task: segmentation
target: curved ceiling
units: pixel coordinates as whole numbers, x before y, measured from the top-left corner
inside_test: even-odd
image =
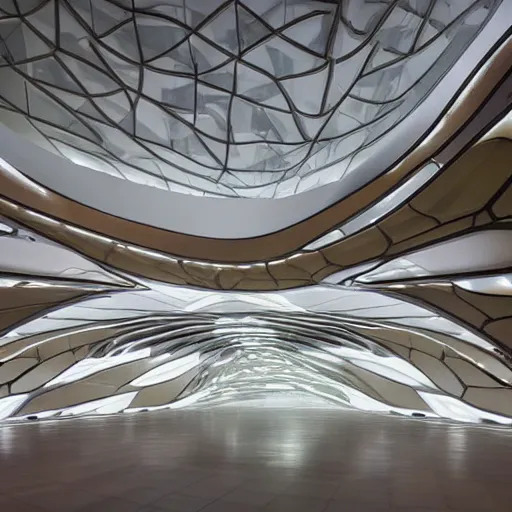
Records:
[[[284,197],[342,179],[354,171],[368,156],[366,149],[382,138],[392,143],[396,126],[409,116],[462,54],[492,16],[501,1],[415,2],[363,2],[350,0],[342,3],[307,1],[188,1],[140,2],[105,0],[93,2],[16,2],[3,8],[3,56],[13,67],[2,75],[3,122],[53,153],[92,170],[148,186],[190,194],[230,197]]]
[[[194,151],[186,151],[186,159],[170,148],[172,144],[198,139],[196,126],[181,138],[167,134],[167,154],[172,154],[187,162],[189,174],[174,188],[171,177],[185,174],[176,167],[150,179],[151,169],[142,170],[129,167],[141,158],[150,167],[160,163],[158,154],[141,155],[147,142],[144,136],[122,134],[124,123],[110,117],[95,103],[100,102],[111,114],[116,98],[130,96],[132,87],[119,78],[121,90],[107,88],[115,68],[100,71],[86,62],[112,51],[121,77],[128,78],[131,67],[127,38],[142,24],[144,35],[153,22],[158,33],[171,34],[172,14],[182,20],[171,3],[139,3],[133,17],[121,16],[118,24],[112,24],[112,13],[127,9],[123,2],[95,1],[88,16],[89,2],[59,2],[59,34],[51,34],[49,16],[54,10],[53,1],[36,2],[19,24],[5,8],[4,56],[7,64],[2,67],[0,119],[9,130],[2,130],[2,157],[35,180],[72,199],[117,216],[177,232],[217,238],[246,238],[277,231],[304,220],[354,192],[400,160],[439,117],[468,76],[478,71],[481,61],[509,27],[510,5],[506,2],[426,2],[416,7],[416,2],[369,3],[364,9],[354,8],[356,3],[296,2],[255,2],[254,8],[268,26],[278,23],[273,32],[255,43],[248,54],[285,55],[275,44],[292,45],[289,32],[301,41],[301,51],[312,57],[303,38],[315,34],[311,23],[332,36],[323,57],[329,71],[327,94],[345,100],[328,108],[324,114],[302,116],[322,131],[320,120],[329,118],[329,127],[336,121],[341,134],[352,123],[359,123],[349,136],[338,136],[326,141],[312,135],[298,146],[312,153],[299,167],[293,180],[284,172],[246,170],[238,172],[258,183],[255,189],[238,182],[228,191],[209,194],[226,197],[245,197],[245,201],[183,196],[194,191],[198,163],[193,162]],[[162,99],[162,90],[175,82],[168,79],[174,72],[178,83],[185,71],[162,49],[163,55],[177,66],[155,72],[143,59],[136,68],[139,79],[158,96],[159,105],[147,101],[144,91],[138,91],[132,113],[140,112],[140,123],[146,136],[164,125],[180,124],[181,115]],[[235,10],[233,2],[199,2],[186,2],[187,12],[197,13],[180,24],[200,23],[186,38],[186,44],[219,37],[206,29]],[[351,62],[366,57],[383,61],[362,78],[351,75]],[[214,40],[211,47],[203,45],[191,55],[208,55],[207,49],[230,51]],[[245,141],[241,155],[255,155],[261,143]],[[302,74],[283,79],[302,92]],[[203,190],[221,185],[218,176],[212,180],[201,177]],[[365,118],[347,122],[347,104]],[[157,107],[167,121],[142,113],[147,105],[150,110]],[[288,116],[294,122],[303,114],[294,102]],[[288,66],[288,59],[269,60],[269,66]],[[99,21],[94,32],[89,25],[95,19],[111,21],[107,29]],[[235,90],[231,112],[235,115],[240,97]],[[232,133],[242,136],[245,128],[235,122]],[[263,176],[273,176],[274,184],[261,187]],[[325,66],[304,77],[317,80]],[[225,67],[244,60],[226,56]],[[219,171],[225,179],[232,179],[232,171],[223,168]],[[346,158],[336,154],[348,145],[351,150]],[[113,162],[127,171],[123,174],[112,170]],[[45,149],[22,143],[27,137]],[[157,38],[149,38],[148,46],[154,52]],[[251,3],[237,3],[239,9],[250,10]],[[199,207],[205,214],[200,220],[193,214]],[[263,136],[266,145],[272,145],[270,132]],[[94,154],[86,163],[85,147]],[[254,104],[251,108],[256,112],[267,109]],[[165,83],[158,82],[158,73],[166,77]],[[305,59],[290,60],[299,67]],[[216,108],[204,114],[209,120]],[[10,129],[24,137],[12,137]],[[262,163],[269,155],[262,151]],[[322,144],[321,152],[311,149]],[[231,140],[228,149],[238,146]],[[50,44],[51,52],[41,50]],[[283,197],[278,201],[263,198]],[[144,37],[138,39],[144,49]]]
[[[0,104],[0,219],[0,419],[20,420],[211,405],[269,394],[310,393],[334,405],[381,413],[512,425],[512,75],[511,2],[461,1],[316,2],[264,0],[260,2],[188,0],[177,5],[149,0],[121,0],[0,2],[1,74],[17,78],[0,82],[1,95],[21,93]],[[275,174],[275,169],[243,170],[276,183],[261,185],[258,198],[193,197],[197,182],[187,181],[186,190],[159,189],[140,182],[138,154],[123,162],[113,149],[129,152],[150,144],[148,137],[174,127],[172,155],[187,147],[186,165],[199,166],[193,141],[214,139],[207,130],[220,122],[222,101],[207,99],[203,87],[227,95],[226,130],[224,164],[215,183],[214,195],[250,196],[248,183],[226,184],[240,171],[229,168],[230,157],[243,146],[237,138],[253,131],[268,147],[290,132],[286,123],[263,133],[261,112],[280,112],[264,95],[256,98],[214,81],[232,64],[235,82],[242,66],[266,76],[292,107],[286,114],[305,129],[339,129],[326,144],[334,159],[320,163],[320,136],[306,142],[288,141],[295,151],[306,145],[313,171],[308,177],[306,159],[294,177]],[[356,158],[333,157],[346,139],[348,105],[360,105],[368,122],[361,125],[368,147],[355,145]],[[74,162],[82,143],[102,154],[101,162],[129,172],[126,180]],[[180,65],[179,80],[165,86],[167,100],[177,94],[180,105],[159,99],[159,114],[146,118],[149,92],[164,94],[149,76],[175,74]],[[138,100],[122,119],[93,118],[89,106],[101,104],[100,115],[116,112],[116,98],[134,94]],[[73,98],[82,102],[66,113],[74,119],[57,133],[50,117]],[[331,111],[330,96],[338,79],[347,81],[347,99]],[[100,82],[116,76],[121,90],[95,94],[87,89]],[[302,80],[319,80],[327,72],[326,86],[303,96]],[[192,123],[187,118],[187,80],[194,82]],[[368,69],[358,76],[350,66],[366,52]],[[429,79],[407,82],[422,61]],[[250,105],[258,114],[237,118],[239,103]],[[243,144],[249,166],[257,141],[250,139]],[[127,119],[133,120],[133,132],[118,144]],[[175,66],[162,72],[151,69],[160,59]],[[93,55],[96,83],[84,71]],[[255,54],[269,59],[265,75],[262,62],[250,63]],[[434,47],[440,50],[439,60],[423,58]],[[86,135],[93,125],[98,137],[92,146]],[[328,63],[304,71],[314,58]],[[346,169],[329,185],[334,171],[347,163]],[[321,99],[314,113],[308,111],[317,93]],[[324,127],[311,121],[333,115]],[[389,79],[377,85],[373,80],[380,72]],[[76,90],[57,89],[70,79]],[[399,102],[396,95],[401,84],[406,88]],[[225,58],[212,70],[215,55]],[[141,81],[133,91],[129,78]],[[298,177],[297,188],[285,188]]]
[[[512,425],[512,314],[512,176],[509,164],[512,150],[511,116],[506,114],[453,162],[444,166],[434,161],[415,176],[421,183],[407,194],[395,193],[385,204],[381,203],[341,227],[341,239],[327,238],[285,260],[238,265],[174,260],[156,252],[124,244],[52,219],[2,198],[0,229],[0,418],[14,421],[197,406],[202,407],[269,394],[310,393],[338,406],[380,413]],[[295,290],[266,292],[262,290],[291,287]]]

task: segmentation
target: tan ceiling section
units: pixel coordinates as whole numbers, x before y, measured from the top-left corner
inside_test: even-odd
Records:
[[[386,218],[379,224],[382,230],[391,238],[394,243],[400,242],[423,232],[438,226],[439,222],[414,211],[407,205]]]
[[[132,386],[127,386],[119,390],[119,393],[136,390],[139,391],[133,400],[130,405],[131,408],[160,406],[171,402],[175,400],[197,374],[197,370],[194,369],[174,379],[140,389]]]
[[[5,286],[0,278],[0,331],[5,329],[32,316],[36,315],[53,308],[61,304],[81,298],[87,295],[96,293],[100,291],[108,289],[82,287],[80,284],[54,284],[41,281],[21,281],[13,286]]]
[[[512,310],[511,313],[511,317],[498,320],[491,322],[484,327],[484,331],[494,338],[498,340],[506,346],[512,350]]]
[[[493,206],[492,210],[497,217],[501,219],[512,217],[512,187],[509,186],[497,200]]]
[[[510,316],[512,316],[512,296],[498,296],[486,294],[474,293],[458,287],[456,287],[457,295],[467,302],[471,304],[489,317],[495,319]]]
[[[464,154],[426,188],[411,201],[411,205],[416,210],[445,223],[476,212],[485,207],[491,198],[507,180],[511,175],[510,160],[512,153],[512,142],[504,139],[486,141],[470,149]]]
[[[344,267],[355,265],[362,262],[374,259],[385,253],[388,247],[388,242],[382,233],[376,227],[372,227],[349,238],[342,240],[320,250],[328,262]]]
[[[438,241],[453,238],[471,227],[473,223],[473,219],[470,217],[466,217],[466,218],[454,221],[437,227],[392,246],[387,253],[388,256],[396,256],[405,252],[410,252],[414,250],[418,247],[423,247],[427,245],[432,244]]]
[[[455,375],[444,363],[430,355],[412,349],[411,354],[411,361],[437,386],[441,389],[450,394],[459,397],[463,394],[464,388]]]

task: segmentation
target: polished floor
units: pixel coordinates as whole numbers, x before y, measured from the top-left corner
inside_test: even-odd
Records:
[[[110,417],[30,423],[0,426],[0,510],[7,512],[35,512],[39,511],[88,512],[262,512],[507,511],[511,510],[510,464],[512,460],[512,430],[458,425],[364,414],[332,409],[232,408],[198,411],[172,411]]]

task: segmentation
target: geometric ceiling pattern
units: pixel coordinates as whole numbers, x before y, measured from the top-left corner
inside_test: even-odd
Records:
[[[29,173],[0,158],[0,420],[13,421],[249,403],[269,394],[283,398],[308,395],[324,405],[416,417],[512,425],[512,43],[507,32],[471,75],[421,143],[409,149],[394,166],[335,204],[282,231],[247,239],[206,238],[162,229],[100,211],[56,192],[33,172]],[[284,126],[264,133],[234,121],[239,101],[266,110],[270,84],[292,102],[287,114],[298,123],[331,115],[329,95],[339,70],[345,70],[347,99],[378,107],[363,129],[365,143],[393,132],[388,122],[400,123],[432,89],[455,57],[479,32],[500,2],[367,2],[357,11],[355,2],[207,2],[201,1],[173,2],[64,1],[0,2],[5,77],[19,76],[22,82],[2,81],[2,121],[26,137],[25,144],[37,143],[70,159],[87,157],[91,168],[104,172],[109,168],[142,185],[158,186],[130,150],[148,146],[149,129],[157,131],[163,118],[155,111],[145,128],[139,128],[148,88],[162,84],[152,73],[166,75],[166,97],[153,96],[157,108],[167,116],[167,157],[181,159],[184,174],[197,172],[202,181],[176,179],[177,160],[165,171],[161,153],[145,157],[169,190],[230,196],[277,197],[342,178],[328,173],[342,161],[349,173],[352,156],[303,162],[291,173],[261,167],[243,170],[248,181],[233,180],[239,171],[229,165],[235,149],[254,166],[255,144],[274,144],[273,135],[288,133]],[[74,94],[83,101],[68,110],[70,124],[37,116],[6,99],[6,92],[25,97],[25,108],[34,91],[60,109]],[[208,126],[224,119],[226,136],[214,135],[227,151],[213,178],[193,145],[180,146],[186,138],[210,144]],[[118,76],[118,89],[108,94],[78,91],[87,82],[81,74],[92,54],[97,76]],[[94,118],[85,103],[112,102],[116,96],[133,98],[127,118]],[[311,88],[311,97],[300,95],[300,101],[315,101],[314,94],[320,93],[319,110],[309,112],[290,91],[307,76],[317,81],[325,70],[327,87]],[[235,88],[225,90],[227,110],[223,113],[200,99],[204,86],[221,93],[223,73],[231,78]],[[368,50],[366,67],[395,72],[377,84],[354,72],[349,62]],[[250,80],[260,97],[239,91],[238,70],[244,66],[269,79],[263,89],[257,76]],[[265,75],[249,57],[257,50],[275,60]],[[307,142],[289,144],[291,153],[306,144],[311,158],[322,138],[311,135]],[[414,61],[426,76],[423,82],[411,80],[405,70]],[[341,148],[349,130],[337,133],[324,147]],[[77,87],[70,92],[47,80],[57,76]],[[326,68],[301,69],[322,54]],[[90,144],[84,134],[92,125],[101,137]],[[435,59],[428,55],[437,40],[443,45]],[[160,58],[170,65],[166,71],[153,70]],[[82,49],[75,67],[63,63]],[[15,41],[24,41],[23,53],[14,55]],[[400,102],[395,101],[399,83],[405,87]],[[393,57],[380,55],[384,48],[394,48]],[[364,83],[378,96],[363,95]],[[284,76],[271,75],[280,66],[287,70]],[[128,124],[129,118],[133,131],[119,139]],[[111,103],[102,103],[101,111],[115,110]],[[336,111],[341,117],[347,115],[341,102]],[[259,142],[243,138],[249,133],[261,138]],[[216,50],[227,59],[215,62]],[[326,128],[313,122],[318,135]],[[127,150],[122,159],[113,148]],[[239,209],[250,199],[236,200]],[[196,89],[185,89],[190,78]],[[240,117],[252,124],[251,114]]]
[[[51,152],[84,167],[83,172],[99,172],[142,185],[189,194],[226,197],[275,198],[288,196],[347,178],[371,155],[378,140],[396,141],[395,128],[415,110],[452,67],[498,8],[500,0],[442,0],[372,1],[246,0],[242,1],[168,0],[157,2],[114,0],[10,0],[0,2],[0,122]]]

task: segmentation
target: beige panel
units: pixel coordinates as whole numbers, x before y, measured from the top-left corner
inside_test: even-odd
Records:
[[[22,353],[23,357],[34,357],[27,354],[30,352],[34,353],[35,357],[39,357],[37,346],[45,341],[49,337],[57,336],[62,332],[67,332],[67,330],[56,330],[54,331],[50,331],[35,335],[24,337],[16,340],[10,343],[0,347],[0,358],[4,359],[19,353]]]
[[[46,310],[55,306],[55,303],[47,303],[47,304],[39,306],[20,307],[13,310],[6,310],[0,311],[0,332],[4,330],[8,330],[14,326],[28,320],[41,314]]]
[[[379,224],[382,230],[396,243],[400,242],[439,225],[439,223],[429,218],[415,212],[407,205],[385,219]]]
[[[435,341],[437,336],[433,335],[429,338],[424,336],[420,333],[415,332],[411,332],[410,336],[411,342],[412,347],[420,351],[430,355],[438,359],[441,359],[443,355],[443,345]]]
[[[69,336],[63,335],[55,339],[39,344],[37,348],[39,356],[41,360],[45,360],[50,359],[58,354],[72,350],[69,343]]]
[[[74,352],[75,357],[77,361],[79,361],[87,357],[88,354],[90,350],[90,346],[89,345],[85,345],[83,346]]]
[[[332,274],[339,271],[340,267],[330,264],[325,266],[325,267],[318,271],[313,275],[313,278],[316,283],[319,283]]]
[[[494,204],[492,209],[495,214],[498,218],[507,218],[512,216],[512,187],[508,187],[502,195],[498,199]]]
[[[396,256],[404,252],[413,250],[420,245],[433,243],[442,238],[447,237],[451,237],[472,226],[473,220],[470,216],[466,218],[451,222],[443,225],[405,241],[394,244],[386,254]]]
[[[466,391],[463,397],[465,401],[477,407],[500,414],[512,416],[512,389],[497,389],[489,388],[487,389],[471,388]]]
[[[117,387],[85,382],[80,382],[67,385],[53,389],[35,397],[27,402],[23,408],[18,412],[17,416],[22,416],[50,410],[60,409],[86,402],[109,396],[115,393]]]
[[[396,330],[392,327],[388,328],[382,327],[367,327],[359,326],[355,327],[351,325],[350,328],[355,331],[376,340],[384,340],[399,344],[411,348],[411,339],[409,331],[405,330]]]
[[[181,265],[179,260],[165,254],[160,254],[153,251],[146,251],[142,248],[137,248],[137,250],[130,250],[127,246],[116,241],[112,246],[112,250],[109,252],[107,257],[101,260],[115,267],[131,272],[145,276],[152,279],[179,284],[184,284],[191,281],[195,282],[197,281],[187,274]]]
[[[485,211],[484,211],[475,216],[475,226],[479,227],[492,223],[493,221],[490,215]]]
[[[488,387],[501,387],[499,383],[492,379],[482,372],[475,366],[461,359],[455,359],[447,356],[445,360],[446,365],[452,369],[467,386]]]
[[[506,319],[499,320],[492,322],[485,326],[484,331],[492,336],[496,339],[500,341],[508,347],[512,349],[512,318],[504,318]]]
[[[210,283],[215,282],[217,276],[219,271],[219,268],[213,265],[206,265],[196,262],[185,261],[180,264],[184,272],[186,280],[190,283],[190,278],[197,280],[199,283],[203,283],[208,286]]]
[[[3,384],[9,382],[37,364],[38,364],[38,360],[34,358],[28,358],[25,357],[21,358],[14,359],[3,364],[0,368],[0,384]]]
[[[474,213],[482,209],[496,192],[510,176],[510,156],[512,152],[512,142],[504,139],[497,139],[484,142],[470,149],[463,155],[424,190],[411,201],[411,205],[418,211],[434,217],[443,223],[448,222],[460,217]],[[492,168],[492,173],[486,170]]]
[[[270,291],[278,289],[278,286],[275,280],[266,278],[258,279],[247,278],[243,278],[234,288],[235,290],[256,291]],[[308,284],[301,281],[301,285]]]
[[[241,270],[228,270],[220,269],[218,278],[219,284],[221,289],[230,290],[236,287],[245,276],[244,272]]]
[[[3,285],[3,281],[0,278],[0,331],[9,327],[30,317],[66,302],[71,301],[106,290],[111,288],[97,286],[91,287],[83,286],[77,283],[69,283],[55,284],[49,281],[39,280],[34,280],[20,281],[13,286]]]
[[[497,358],[486,351],[475,346],[444,334],[438,333],[434,336],[449,347],[452,348],[456,355],[462,354],[470,360],[477,362],[483,366],[486,370],[504,381],[512,384],[512,369]],[[448,356],[448,351],[445,347],[445,351]]]
[[[268,270],[271,276],[277,281],[283,279],[292,279],[297,280],[312,281],[312,275],[315,273],[310,273],[302,268],[288,264],[287,260],[282,260],[278,262],[272,262],[268,264]],[[327,263],[323,259],[323,266],[327,266]],[[300,259],[296,259],[295,262],[300,264]],[[316,269],[320,271],[320,268]]]
[[[388,348],[394,353],[403,358],[408,360],[410,357],[410,349],[403,346],[399,344],[384,340],[379,340],[379,344],[383,345]]]
[[[41,357],[40,348],[46,357],[62,352],[61,347],[67,347],[76,348],[84,344],[93,343],[109,337],[117,333],[121,333],[131,328],[109,328],[110,322],[106,322],[106,328],[101,325],[97,327],[86,326],[55,330],[22,338],[0,347],[0,358],[4,359],[22,351],[24,357],[33,357],[28,354],[33,353],[35,357]]]
[[[154,367],[158,366],[159,364],[143,359],[124,364],[104,370],[86,378],[83,382],[87,382],[92,383],[110,386],[114,386],[117,388],[121,388],[121,387]]]
[[[377,228],[369,228],[367,230],[324,248],[319,251],[324,255],[327,261],[345,268],[377,257],[381,255],[387,250],[388,246],[387,240]]]
[[[69,352],[59,355],[40,364],[11,385],[11,389],[12,393],[23,393],[37,389],[65,370],[76,362],[74,355],[70,352]]]
[[[480,327],[488,318],[477,309],[461,300],[453,293],[453,289],[451,285],[431,283],[432,284],[422,284],[421,286],[407,285],[400,289],[398,293],[418,299],[422,302],[429,304],[474,326]]]
[[[277,282],[278,286],[277,290],[283,290],[290,289],[307,286],[313,284],[312,280],[297,280],[287,279],[285,280],[281,280]]]
[[[508,316],[512,316],[512,297],[487,295],[474,293],[457,287],[457,294],[466,301],[470,303],[480,310],[485,314],[491,318],[499,318]],[[512,262],[512,254],[511,256],[511,264]]]
[[[126,387],[125,391],[137,389],[141,389],[139,392],[131,403],[129,408],[148,407],[164,405],[176,399],[177,397],[197,374],[197,369],[194,369],[170,381],[143,388],[136,388],[129,386]],[[124,392],[122,389],[120,393]]]
[[[34,398],[20,411],[19,415],[29,414],[46,410],[59,409],[102,398],[116,394],[124,387],[125,392],[128,383],[154,367],[158,366],[158,363],[151,362],[147,360],[138,360],[115,367],[107,369],[89,376],[82,380],[65,384]]]
[[[43,281],[35,280],[20,281],[13,286],[3,286],[3,281],[0,279],[0,311],[5,310],[14,310],[18,308],[33,306],[38,307],[45,307],[46,303],[52,304],[62,302],[83,294],[87,293],[87,289],[80,286],[66,285],[58,285]]]
[[[397,407],[407,408],[426,411],[431,411],[428,406],[412,388],[402,384],[394,382],[365,370],[358,368],[351,367],[349,371],[357,376],[375,390],[377,394],[381,396],[384,402]]]
[[[412,349],[411,354],[411,360],[429,379],[441,389],[450,394],[459,397],[463,394],[464,388],[451,371],[440,361],[434,357]]]
[[[303,270],[310,276],[314,275],[326,268],[329,264],[321,252],[313,252],[307,253],[301,253],[294,256],[290,256],[287,260],[288,266],[297,269]],[[287,279],[290,277],[285,274],[282,278]]]

